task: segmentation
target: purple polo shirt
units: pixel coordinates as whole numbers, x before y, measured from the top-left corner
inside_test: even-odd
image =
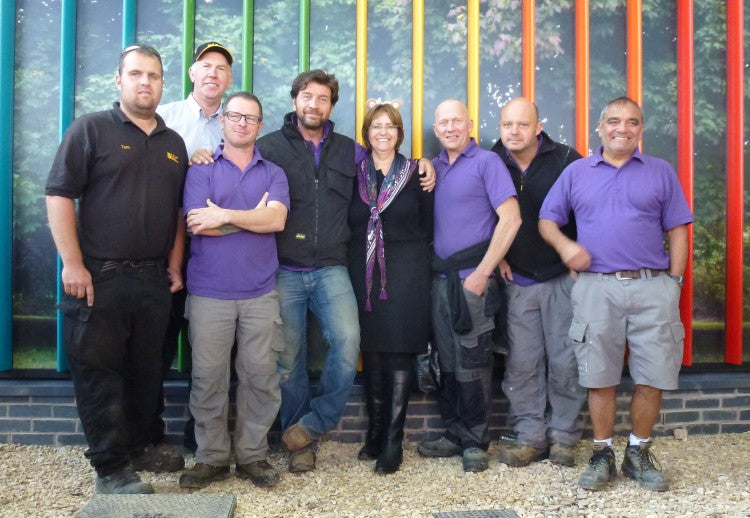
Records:
[[[437,181],[435,189],[434,229],[434,248],[437,255],[444,259],[453,254],[468,247],[491,238],[498,220],[496,209],[508,198],[516,195],[515,187],[506,166],[497,154],[480,148],[472,137],[469,144],[459,155],[453,164],[449,165],[448,153],[444,150],[432,161],[436,173]],[[460,271],[460,275],[463,279],[475,269],[468,269]]]
[[[278,266],[275,233],[259,233],[243,231],[219,237],[193,236],[191,242],[191,255],[188,263],[187,288],[191,294],[219,299],[234,300],[259,297],[275,289],[275,272]],[[263,158],[256,146],[252,161],[243,171],[223,155],[223,146],[219,145],[214,155],[214,162],[207,165],[195,165],[189,168],[185,181],[184,196],[184,214],[193,209],[205,207],[207,198],[222,208],[240,210],[254,209],[266,191],[269,195],[268,201],[279,201],[289,208],[290,202],[287,179],[281,168]]]
[[[566,168],[548,193],[540,211],[539,219],[548,219],[561,226],[568,222],[568,214],[572,210],[576,219],[579,243],[590,252],[592,261],[588,271],[605,273],[623,270],[633,270],[643,268],[668,269],[669,258],[664,247],[663,233],[680,225],[692,223],[693,218],[674,170],[666,161],[641,153],[638,149],[619,169],[604,160],[601,147],[594,155],[577,160]]]

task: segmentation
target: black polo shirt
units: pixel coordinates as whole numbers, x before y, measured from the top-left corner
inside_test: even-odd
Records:
[[[160,116],[156,114],[157,126],[148,136],[124,114],[116,101],[113,109],[86,115],[74,121],[67,130],[55,156],[46,185],[46,195],[80,198],[78,210],[78,234],[83,255],[100,259],[154,259],[166,257],[173,246],[177,222],[177,212],[182,204],[182,192],[188,158],[183,140],[176,132],[168,128]]]

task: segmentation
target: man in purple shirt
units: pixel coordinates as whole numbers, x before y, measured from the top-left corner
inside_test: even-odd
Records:
[[[236,369],[238,380],[234,442],[235,474],[264,488],[278,483],[279,475],[267,461],[267,434],[281,405],[280,376],[277,369],[278,356],[284,345],[275,276],[278,265],[275,232],[283,230],[290,203],[288,185],[284,171],[265,159],[255,147],[255,141],[262,127],[262,107],[257,97],[244,91],[229,96],[220,119],[225,141],[214,153],[213,162],[207,165],[195,165],[188,170],[184,193],[184,208],[188,226],[193,235],[191,257],[188,264],[188,299],[186,305],[192,348],[192,381],[189,407],[195,419],[196,465],[179,477],[181,487],[204,487],[229,475],[232,453],[228,425],[228,397],[231,350],[236,337],[237,346]]]
[[[420,443],[418,451],[426,457],[443,457],[462,454],[464,470],[477,472],[487,469],[491,404],[492,355],[491,339],[496,309],[493,304],[500,294],[495,271],[512,242],[521,222],[515,188],[506,167],[496,154],[479,148],[470,135],[473,125],[466,107],[461,101],[450,99],[441,103],[435,113],[434,131],[444,149],[433,162],[438,180],[435,192],[435,259],[432,267],[437,272],[433,285],[432,317],[435,340],[439,351],[442,374],[438,400],[446,431],[440,438]]]
[[[574,343],[581,385],[588,388],[589,404],[594,436],[594,450],[587,469],[578,480],[584,489],[601,490],[616,476],[615,456],[612,447],[616,408],[616,388],[620,381],[626,342],[629,347],[629,373],[636,387],[629,406],[632,429],[622,465],[623,474],[650,490],[665,491],[669,481],[654,464],[650,435],[660,410],[662,390],[676,390],[682,356],[684,329],[679,316],[679,297],[688,255],[687,225],[692,222],[692,216],[675,173],[667,162],[641,153],[637,147],[643,133],[643,115],[639,106],[629,98],[621,97],[605,105],[597,129],[603,144],[596,153],[574,163],[565,170],[550,191],[540,211],[539,229],[544,239],[552,245],[569,268],[579,273],[572,291],[573,319],[569,333]],[[577,242],[564,235],[559,227],[566,224],[571,210],[577,223]],[[662,243],[665,232],[669,242],[667,253]]]

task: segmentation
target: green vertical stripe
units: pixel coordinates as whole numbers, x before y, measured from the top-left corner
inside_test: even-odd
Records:
[[[122,18],[122,47],[123,49],[136,43],[136,0],[123,0],[122,11],[123,9]]]
[[[4,187],[0,187],[0,223],[2,227],[0,233],[3,237],[0,247],[0,370],[12,369],[12,244],[13,146],[14,73],[15,33],[15,1],[1,1],[0,6],[0,97],[3,101],[0,105],[0,176]]]
[[[192,83],[190,79],[188,70],[192,63],[195,46],[195,17],[196,9],[195,0],[184,0],[183,7],[183,42],[182,65],[183,65],[182,92],[183,97],[186,97],[193,89]]]
[[[254,0],[243,0],[243,37],[242,54],[243,58],[242,73],[242,90],[252,92],[253,88],[254,45]]]
[[[61,139],[74,117],[75,86],[76,46],[76,0],[63,0],[61,18],[60,57],[60,88],[59,111],[59,138]],[[60,373],[68,368],[63,335],[63,323],[62,314],[58,309],[57,314],[57,369]],[[62,264],[58,255],[57,262],[57,298],[58,304],[62,297],[63,289],[60,280]]]
[[[300,0],[299,7],[299,46],[298,69],[300,73],[310,69],[310,0]]]

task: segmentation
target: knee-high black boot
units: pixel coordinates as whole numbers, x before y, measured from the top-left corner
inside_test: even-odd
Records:
[[[386,387],[386,392],[390,397],[386,404],[386,410],[387,420],[384,435],[383,447],[375,465],[375,472],[386,474],[397,472],[402,462],[403,456],[402,442],[404,435],[404,425],[411,388],[412,380],[412,370],[389,370],[385,378],[391,387]]]
[[[377,458],[381,451],[385,416],[383,385],[383,368],[380,353],[373,353],[363,353],[363,373],[365,377],[365,398],[368,417],[368,429],[366,434],[365,443],[358,453],[359,460],[372,460]]]

